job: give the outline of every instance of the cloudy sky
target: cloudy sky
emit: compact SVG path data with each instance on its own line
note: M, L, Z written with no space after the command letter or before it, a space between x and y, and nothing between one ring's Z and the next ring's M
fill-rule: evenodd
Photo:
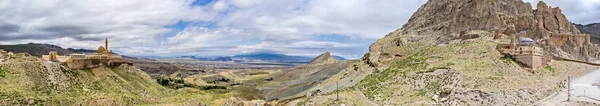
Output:
M0 44L44 43L57 45L67 48L77 48L94 49L103 44L103 39L108 38L111 42L110 48L121 54L137 56L146 56L150 55L163 56L195 55L200 56L222 56L260 52L269 52L282 53L290 55L313 56L328 51L332 54L354 59L359 58L368 51L368 46L376 40L401 27L418 7L428 0L0 0ZM550 6L560 6L571 21L584 24L596 22L600 22L600 0L545 0Z

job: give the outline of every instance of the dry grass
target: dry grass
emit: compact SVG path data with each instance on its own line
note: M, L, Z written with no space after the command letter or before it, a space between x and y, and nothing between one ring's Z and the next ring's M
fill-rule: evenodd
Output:
M125 66L114 68L108 68L104 67L84 70L70 70L58 64L42 62L34 57L26 56L17 56L5 62L0 64L0 96L0 105L89 105L158 105L182 105L197 104L220 105L225 101L231 97L238 97L242 99L248 99L259 98L259 92L255 89L244 86L234 87L224 90L203 90L192 88L186 88L177 90L166 88L160 85L153 79L144 72L132 66ZM233 73L224 73L233 76L245 79L251 79L256 77L252 76L231 75ZM265 76L261 74L259 76Z
M479 91L487 93L494 97L503 92L508 93L513 92L515 93L524 89L533 90L534 93L523 96L522 99L513 98L514 95L508 94L508 98L503 99L495 98L496 103L508 103L525 105L546 96L559 88L560 83L569 75L578 76L593 70L598 67L576 63L559 61L551 62L548 66L537 69L533 71L522 68L516 63L512 61L506 61L500 53L495 50L495 41L481 39L465 41L441 46L430 45L423 43L413 43L387 49L390 52L403 51L406 55L394 60L390 66L386 70L369 75L356 86L362 90L369 99L385 105L426 105L430 103L435 103L431 99L435 92L462 92ZM433 76L428 74L438 69L448 69L457 73L457 75L443 75ZM457 94L456 99L467 99L472 97ZM466 104L474 105L480 103L473 100L467 100Z

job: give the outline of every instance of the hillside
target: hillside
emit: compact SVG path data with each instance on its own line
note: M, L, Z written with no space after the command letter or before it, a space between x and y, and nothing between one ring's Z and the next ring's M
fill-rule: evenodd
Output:
M585 25L577 24L573 24L583 33L587 33L591 35L591 39L593 43L598 44L600 44L600 23L594 23Z
M306 90L317 85L322 81L330 76L334 75L338 73L356 62L348 60L340 62L335 59L328 51L315 58L308 64L295 67L290 69L286 69L268 76L272 81L260 87L266 97L267 100L286 100L307 95L307 93L318 93Z
M224 90L202 90L194 87L177 89L172 89L164 87L160 85L146 73L132 66L124 65L117 67L101 67L92 69L78 70L71 70L60 64L56 63L43 61L39 58L23 54L8 55L6 51L0 50L0 89L0 105L146 105L202 105L206 104L211 105L221 105L232 99L229 97L236 97L243 96L246 91L226 89Z
M42 55L46 55L51 51L57 51L59 55L64 55L73 53L72 51L64 49L61 47L55 45L43 44L29 43L27 44L8 45L0 45L0 49L2 49L6 51L10 51L16 53L27 53L32 55L41 57Z
M561 12L560 8L552 8L542 2L538 3L537 10L533 9L530 4L519 0L477 0L473 1L457 0L430 0L416 11L411 18L404 26L372 44L368 53L355 64L328 78L306 91L321 91L318 95L294 100L287 103L337 105L343 103L347 105L498 105L529 105L556 92L563 87L565 79L569 76L579 76L594 70L599 67L575 62L554 61L538 69L528 69L501 54L495 49L497 43L509 43L509 35L532 38L550 54L560 57L589 62L598 62L598 47L591 45L577 46L576 40L568 39L564 45L544 45L550 35L574 35L581 34L566 18ZM341 101L335 101L338 92L340 96ZM335 90L338 84L343 90ZM468 38L462 37L467 35L476 37Z

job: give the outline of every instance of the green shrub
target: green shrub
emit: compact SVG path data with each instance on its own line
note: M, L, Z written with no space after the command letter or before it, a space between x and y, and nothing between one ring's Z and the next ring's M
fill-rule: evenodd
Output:
M3 68L0 68L0 77L4 78L5 77L7 76L8 70Z
M510 56L505 56L500 59L502 59L504 63L508 64L512 63L513 60L512 59Z
M200 87L201 90L205 90L218 89L227 89L227 87L215 85L208 85Z
M557 72L555 71L557 70L550 65L546 65L544 68L547 70L548 70L553 73Z
M177 89L187 87L195 87L191 84L186 84L183 79L177 78L158 78L160 79L156 79L156 82L161 85L169 88Z

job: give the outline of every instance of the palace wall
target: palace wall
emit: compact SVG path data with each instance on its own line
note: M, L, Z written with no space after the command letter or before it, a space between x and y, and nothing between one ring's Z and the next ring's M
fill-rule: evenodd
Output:
M590 39L590 35L588 34L569 35L567 34L552 34L548 37L550 38L546 40L547 45L554 46L562 46L568 43L569 42L573 42L571 43L576 45L574 46L581 47L585 45L591 45Z

